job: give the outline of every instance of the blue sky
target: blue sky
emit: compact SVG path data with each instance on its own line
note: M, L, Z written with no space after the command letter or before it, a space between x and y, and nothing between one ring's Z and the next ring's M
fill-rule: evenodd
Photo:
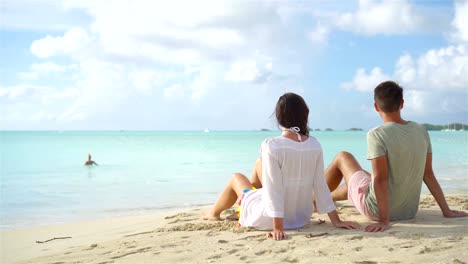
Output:
M305 97L310 109L310 127L342 129L357 127L368 129L381 123L373 108L372 90L379 82L390 79L399 82L405 89L404 117L414 121L441 124L452 122L468 122L468 1L421 1L397 0L321 1L111 1L72 0L56 1L24 1L4 0L0 5L1 18L0 27L0 129L19 130L90 130L111 129L200 130L205 128L221 130L276 128L271 115L278 97L285 92L296 92Z

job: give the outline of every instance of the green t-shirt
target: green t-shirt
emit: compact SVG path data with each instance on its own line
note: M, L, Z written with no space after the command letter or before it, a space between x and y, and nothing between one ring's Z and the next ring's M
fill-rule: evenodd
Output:
M370 130L367 135L367 140L368 150L367 159L371 160L386 154L388 163L388 187L390 220L400 220L414 218L418 208L422 183L424 174L427 154L432 152L429 135L424 127L414 122L409 122L405 125L389 122ZM378 208L374 188L374 180L372 177L372 181L366 193L366 202L371 213L378 217Z

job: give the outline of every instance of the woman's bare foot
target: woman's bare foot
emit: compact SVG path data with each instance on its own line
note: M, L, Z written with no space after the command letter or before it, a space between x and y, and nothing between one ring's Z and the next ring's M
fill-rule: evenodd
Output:
M221 220L220 215L217 215L212 212L212 210L210 210L206 215L201 218L204 220L215 221L219 221Z

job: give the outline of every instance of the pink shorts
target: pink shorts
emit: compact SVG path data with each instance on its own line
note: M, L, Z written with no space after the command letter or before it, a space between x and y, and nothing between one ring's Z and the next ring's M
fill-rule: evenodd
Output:
M359 212L361 214L375 221L379 219L373 215L369 210L365 200L365 194L371 182L371 177L363 171L357 171L352 175L348 184L348 199L355 207Z

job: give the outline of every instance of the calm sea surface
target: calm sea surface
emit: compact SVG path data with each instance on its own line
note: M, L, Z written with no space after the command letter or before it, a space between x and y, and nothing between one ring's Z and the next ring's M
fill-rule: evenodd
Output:
M264 138L279 135L279 131L265 132L258 131L232 132L126 132L4 132L0 133L1 174L0 229L4 229L96 218L153 213L170 208L178 208L213 203L233 172L241 172L249 176L255 160L259 155L259 146ZM435 173L445 193L468 193L468 132L454 132L431 132ZM354 154L365 169L370 170L370 162L366 160L366 132L334 132L312 132L321 143L325 154L325 162L327 166L338 151L345 150ZM93 167L83 166L89 152L100 166Z

